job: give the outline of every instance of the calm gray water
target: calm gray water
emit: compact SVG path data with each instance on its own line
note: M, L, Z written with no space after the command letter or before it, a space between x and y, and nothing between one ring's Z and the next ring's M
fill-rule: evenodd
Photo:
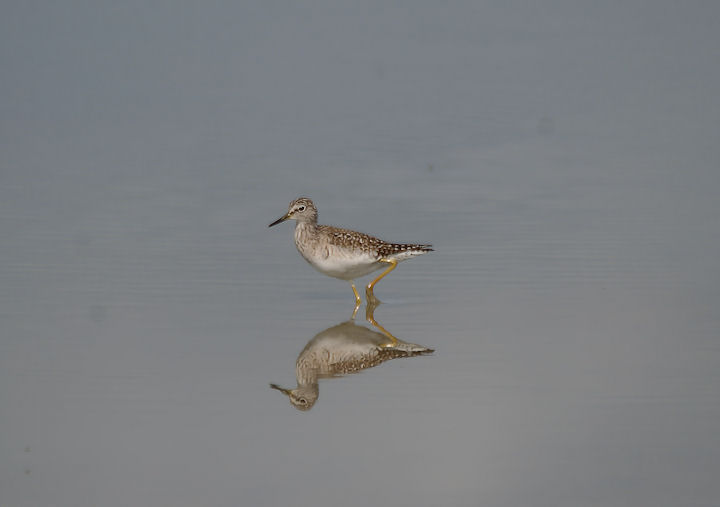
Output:
M706 506L720 506L720 198L719 6L708 2L399 2L163 3L103 2L11 2L0 19L0 506L226 506ZM433 243L437 251L403 263L376 287L376 319L398 338L435 349L433 355L398 359L347 377L319 380L319 398L311 411L299 412L268 384L295 385L295 360L310 339L350 318L354 299L347 283L319 275L300 258L292 243L291 224L266 228L300 194L315 199L321 222L353 228L395 241Z

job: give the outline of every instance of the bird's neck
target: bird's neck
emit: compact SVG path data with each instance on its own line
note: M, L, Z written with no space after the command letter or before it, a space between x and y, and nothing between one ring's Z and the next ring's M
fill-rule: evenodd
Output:
M296 245L303 253L303 248L306 248L314 242L317 235L317 223L298 221L295 226L294 237Z
M307 233L314 234L317 229L317 222L305 221L296 221L295 231L296 235L299 233Z

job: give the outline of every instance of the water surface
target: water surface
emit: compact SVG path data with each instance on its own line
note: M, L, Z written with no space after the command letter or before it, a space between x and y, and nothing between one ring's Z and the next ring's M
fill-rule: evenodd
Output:
M720 232L718 124L717 7L697 4L537 4L328 4L162 6L133 2L116 5L17 4L0 20L3 74L0 181L0 504L13 506L276 505L711 506L719 502L720 421ZM430 356L394 360L347 377L318 380L320 396L311 411L299 412L268 384L295 385L295 360L312 337L349 319L354 303L348 283L321 276L303 261L292 244L291 224L267 228L299 194L315 199L322 223L354 228L392 241L433 243L437 251L403 263L376 287L376 319L399 339L436 349ZM355 324L367 327L361 308Z

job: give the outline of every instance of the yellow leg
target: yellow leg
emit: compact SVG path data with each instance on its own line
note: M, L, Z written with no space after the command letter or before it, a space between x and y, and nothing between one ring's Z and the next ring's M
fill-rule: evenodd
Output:
M355 306L350 320L354 320L359 309L362 303L362 300L357 291L354 281L350 281L355 297Z
M374 318L374 311L377 305L369 302L366 308L366 320L379 330L384 335L389 338L390 342L382 345L384 347L393 347L397 345L398 339L378 323Z
M367 285L366 290L366 296L369 301L377 302L373 292L373 289L376 283L393 270L397 266L398 262L393 259L386 259L384 258L379 260L379 262L385 262L391 265L384 271L375 279Z
M362 300L358 292L354 283L351 279L350 283L355 297L357 307L358 306L362 304Z

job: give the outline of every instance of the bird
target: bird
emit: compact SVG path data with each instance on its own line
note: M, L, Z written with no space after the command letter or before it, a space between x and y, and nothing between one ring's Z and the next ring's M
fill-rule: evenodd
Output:
M360 232L327 225L318 225L318 210L312 200L306 197L300 197L290 203L286 214L267 226L271 227L291 219L295 221L294 241L298 251L307 262L317 270L325 275L350 282L356 301L356 308L363 302L355 285L354 279L384 268L384 271L366 286L366 295L368 302L377 303L373 290L378 281L394 270L399 262L433 251L432 244L422 244L391 243Z

